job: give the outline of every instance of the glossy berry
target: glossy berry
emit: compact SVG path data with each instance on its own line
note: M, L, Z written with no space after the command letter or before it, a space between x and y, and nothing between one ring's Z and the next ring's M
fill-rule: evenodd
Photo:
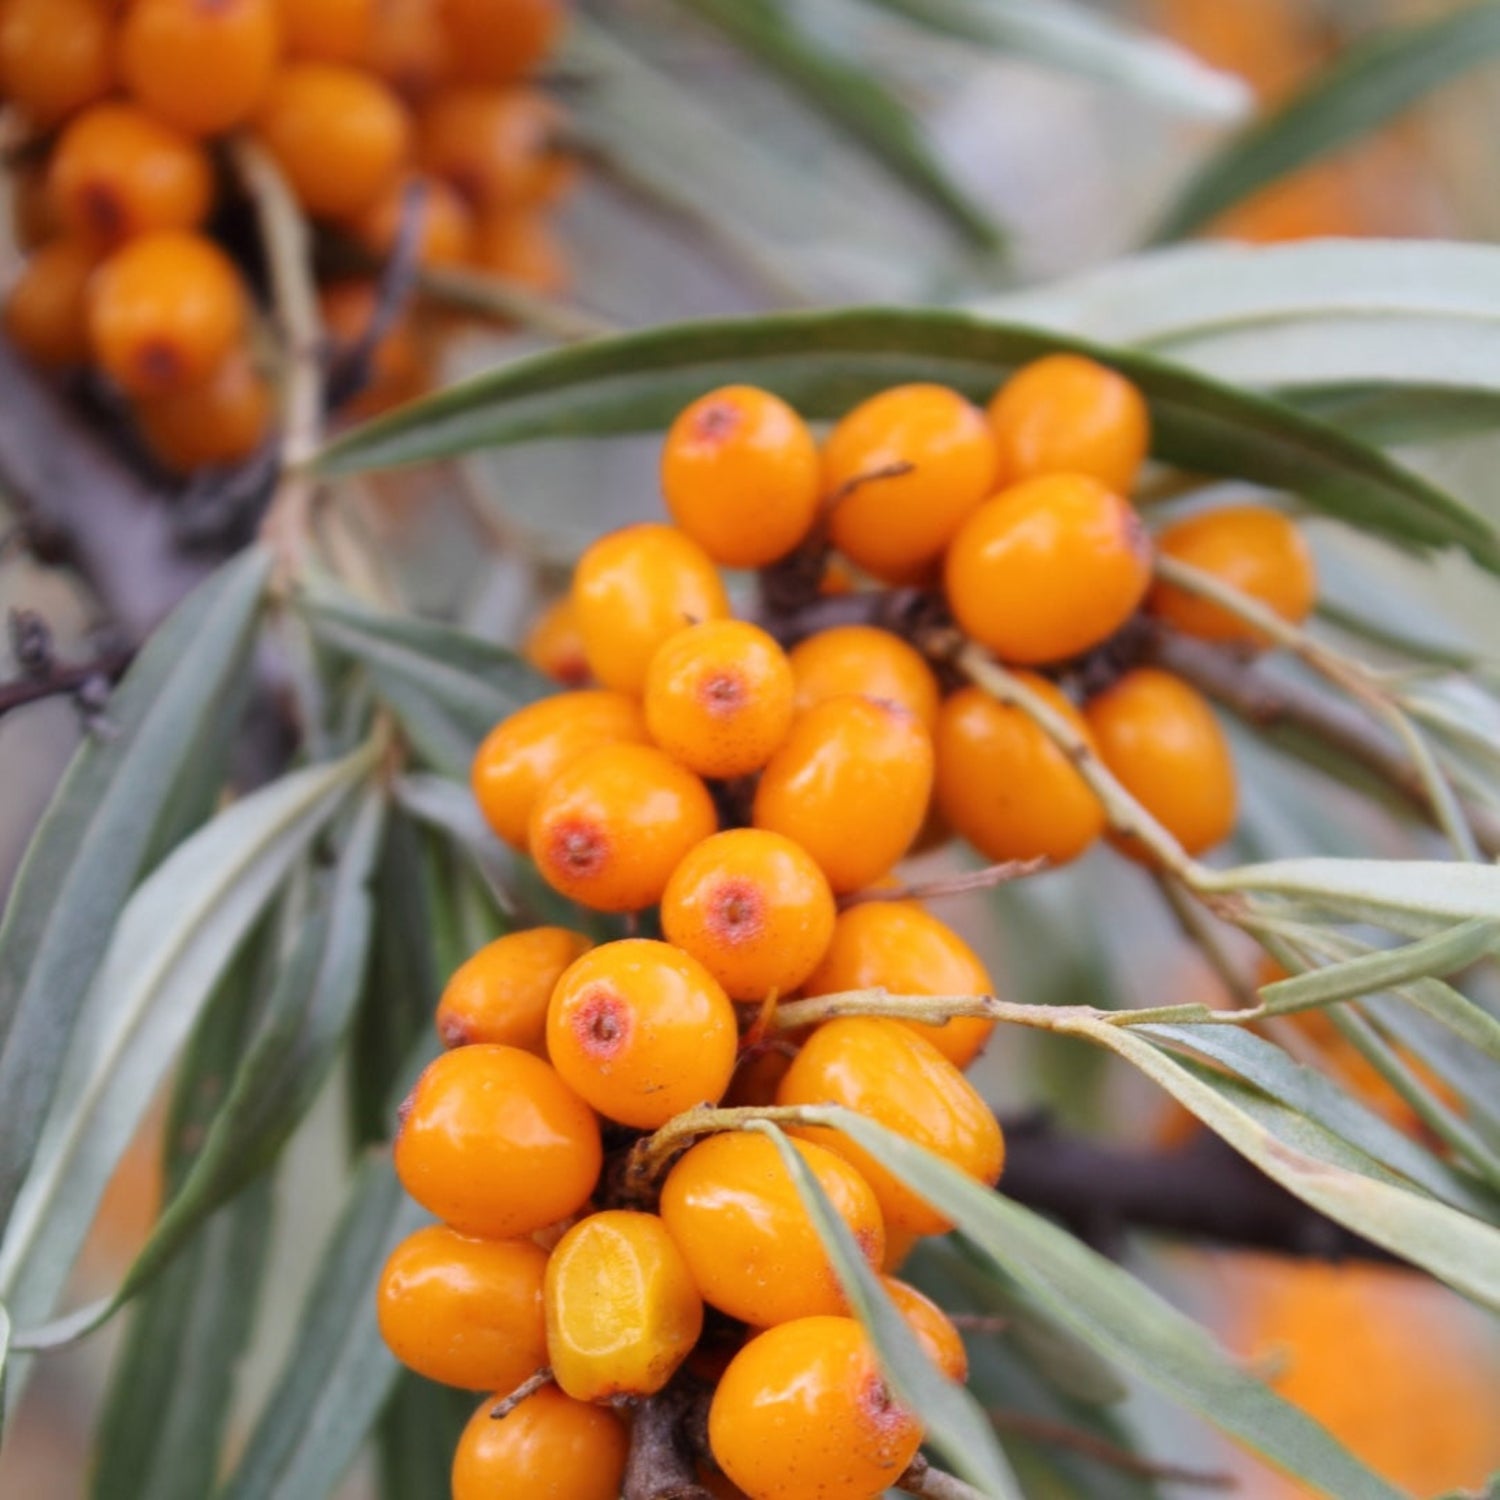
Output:
M388 84L402 98L415 105L422 102L451 77L453 48L438 11L438 0L376 0L361 61L363 66Z
M203 384L136 401L135 414L140 433L153 457L165 468L180 475L189 475L203 468L232 465L248 459L265 443L274 417L271 389L247 352L234 351Z
M421 214L416 249L417 263L427 267L458 266L468 261L473 255L475 232L473 217L468 207L449 185L435 178L407 177L397 182L347 226L353 235L372 254L383 259L393 254L409 211Z
M660 1218L652 1214L615 1210L592 1215L570 1229L554 1248L545 1273L545 1309L548 1359L559 1387L575 1399L592 1401L652 1395L664 1387L696 1343L703 1327L703 1304L685 1260Z
M34 126L42 130L55 126L77 110L108 94L113 84L113 20L109 0L0 0L0 93Z
M820 463L816 443L803 420L785 401L759 388L744 385L723 387L698 399L681 412L668 431L661 457L661 485L672 520L723 567L762 568L787 556L806 538L820 507Z
M1002 482L1009 485L1045 475L1069 473L1088 475L1117 494L1130 495L1150 444L1150 412L1139 390L1121 374L1087 357L1055 353L1025 366L1000 388L989 404L988 417L999 448Z
M589 670L571 598L563 597L549 603L536 618L526 633L522 646L522 656L535 668L551 679L569 688L581 688L588 682Z
M443 23L452 41L455 67L461 77L481 84L503 84L517 81L538 68L559 39L567 16L563 0L439 0Z
M1127 502L1088 476L1054 475L1025 482L1000 493L973 513L960 530L947 554L945 582L948 599L963 631L1007 661L1031 665L1062 660L1098 645L1121 627L1139 607L1151 580L1151 546L1140 520Z
M704 1300L729 1315L759 1328L813 1315L842 1315L849 1312L843 1288L775 1145L763 1135L727 1131L701 1141L675 1164L662 1189L660 1216L688 1263ZM873 1192L854 1167L835 1154L807 1141L793 1144L855 1238L869 1265L879 1267L885 1251L884 1224Z
M753 812L755 826L784 834L802 845L823 870L836 893L854 891L882 877L906 853L923 824L933 783L933 756L930 738L914 715L894 704L853 695L830 699L811 708L795 722L789 736L767 766L757 788Z
M470 261L475 269L544 296L556 294L566 289L572 277L566 252L547 215L536 209L521 208L481 213L476 223Z
M778 1103L792 1105L837 1104L864 1115L943 1158L979 1182L992 1185L999 1177L1005 1152L1000 1128L991 1110L959 1071L924 1037L894 1021L869 1016L836 1019L817 1028L796 1057L778 1092ZM923 1234L944 1233L950 1226L940 1214L843 1133L821 1127L798 1127L798 1134L836 1151L857 1168L876 1192L888 1229L910 1229Z
M369 43L373 18L381 0L278 0L277 9L281 27L283 48L288 56L322 61L359 63Z
M976 686L960 690L944 702L936 738L936 798L939 809L952 828L992 862L1044 857L1056 864L1066 863L1086 851L1105 830L1104 809L1070 760L1021 709L1005 706ZM1093 739L1082 717L1051 681L1029 674L1017 674L1023 683L1046 700L1088 743Z
M939 557L966 517L992 492L998 474L995 443L981 412L956 392L937 385L916 384L897 387L867 400L835 425L823 448L823 488L830 512L830 536L837 549L881 581L901 583L919 580Z
M400 1362L429 1380L470 1390L509 1391L547 1364L542 1290L548 1254L529 1239L490 1241L465 1238L444 1227L434 1226L417 1231L401 1243L387 1260L377 1290L377 1310L382 1338Z
M451 1482L452 1500L495 1500L501 1496L534 1497L538 1500L619 1500L629 1448L629 1432L624 1422L609 1409L577 1401L550 1385L533 1394L501 1421L490 1415L497 1401L509 1392L498 1391L478 1408L462 1434L455 1453Z
M557 142L564 124L563 112L553 99L535 90L461 87L442 91L423 108L418 127L418 154L424 171L447 182L476 213L512 210L554 197L572 171L558 153Z
M729 1478L753 1500L872 1500L891 1487L917 1454L923 1434L917 1420L894 1400L864 1329L849 1317L813 1317L780 1324L753 1338L732 1361L714 1393L709 1416L709 1441L715 1460Z
M623 692L642 692L652 658L666 638L689 625L729 617L730 609L721 578L707 554L688 537L668 526L642 523L608 534L591 545L577 564L571 594L591 669L600 683Z
M91 248L69 239L59 239L37 250L28 260L5 300L4 332L28 359L47 371L85 364L90 354L86 292L98 260Z
M966 1382L968 1374L968 1356L962 1337L946 1313L918 1289L891 1276L883 1276L880 1281L930 1361L949 1379L960 1385Z
M436 1028L446 1048L488 1043L512 1046L544 1057L547 1009L555 985L565 970L593 946L585 935L557 927L538 927L513 933L492 941L459 966L444 989L436 1014Z
M599 1126L592 1112L549 1064L527 1052L503 1046L471 1046L442 1054L424 1071L404 1105L394 1149L395 1169L409 1195L460 1233L488 1239L504 1239L529 1234L579 1211L593 1192L602 1161Z
M736 1017L723 988L699 962L667 943L641 938L600 945L576 961L561 977L552 996L547 1019L547 1051L559 1073L585 1099L609 1119L644 1130L654 1130L685 1109L721 1099L733 1071L737 1045Z
M824 630L800 642L789 654L795 687L795 707L799 713L832 697L855 694L891 701L911 712L930 733L935 727L941 693L933 669L916 649L893 633L870 626L852 625Z

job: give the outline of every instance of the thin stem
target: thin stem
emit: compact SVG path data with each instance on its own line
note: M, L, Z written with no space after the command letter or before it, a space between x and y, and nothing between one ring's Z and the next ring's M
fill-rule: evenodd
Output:
M1258 995L1224 945L1219 934L1210 925L1200 907L1192 901L1180 882L1166 872L1154 871L1155 882L1178 922L1184 934L1197 948L1214 972L1237 1007L1244 1011L1257 1009L1260 1004Z
M1010 861L990 865L983 869L945 878L894 887L874 887L849 893L839 899L840 909L871 902L928 901L991 889L1040 872L1048 868L1050 862L1043 858Z
M879 988L843 992L783 1003L777 1009L771 1024L773 1030L788 1031L851 1016L891 1018L937 1024L959 1017L989 1019L1045 1029L1055 1028L1060 1016L1069 1013L1103 1019L1113 1014L1088 1007L1022 1005L983 995L952 996L893 995Z
M810 1116L818 1111L801 1106L781 1106L722 1108L704 1106L681 1114L632 1147L624 1172L624 1182L627 1193L632 1196L642 1193L653 1184L677 1154L699 1137L739 1129L754 1120L793 1125L813 1123Z
M985 1500L984 1493L955 1476L936 1468L919 1456L896 1482L896 1488L908 1494L927 1500Z
M554 1382L553 1370L544 1366L536 1371L495 1405L491 1410L490 1415L493 1420L503 1420L534 1394Z
M1009 1409L993 1409L988 1413L991 1423L1000 1431L1047 1445L1064 1448L1125 1473L1139 1477L1204 1488L1225 1489L1237 1488L1238 1481L1228 1472L1201 1470L1150 1459L1090 1432L1064 1423Z

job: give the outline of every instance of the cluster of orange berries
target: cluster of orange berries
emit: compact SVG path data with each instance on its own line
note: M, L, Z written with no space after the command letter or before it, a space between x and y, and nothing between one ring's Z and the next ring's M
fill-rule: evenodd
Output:
M183 473L244 459L263 442L272 419L270 394L253 339L251 290L213 222L223 196L214 141L242 131L274 158L303 210L369 260L389 255L407 212L421 212L418 255L428 266L466 265L546 288L562 277L562 261L541 213L570 179L556 104L524 81L548 53L565 18L561 0L0 0L0 93L29 133L11 184L16 238L30 256L5 304L5 328L16 346L49 372L96 366L128 400L143 444L166 469ZM365 411L416 394L426 375L422 331L401 323L377 349ZM351 274L324 286L324 323L337 342L357 343L375 315L375 283Z

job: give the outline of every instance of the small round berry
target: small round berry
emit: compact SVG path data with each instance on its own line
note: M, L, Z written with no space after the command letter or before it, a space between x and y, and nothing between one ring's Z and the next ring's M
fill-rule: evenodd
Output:
M659 1217L653 1214L616 1210L591 1215L570 1229L557 1244L548 1263L544 1293L548 1360L559 1387L577 1400L596 1401L652 1395L664 1387L696 1343L703 1329L703 1304L686 1261Z
M134 410L140 433L153 457L165 468L179 475L189 475L203 468L235 464L246 460L262 446L272 426L273 405L270 387L248 353L235 350L203 384L137 401Z
M395 1168L407 1192L420 1204L462 1234L488 1239L504 1239L532 1233L579 1211L593 1192L603 1158L597 1118L550 1065L529 1053L503 1046L471 1046L444 1053L426 1068L405 1103L394 1149Z
M727 618L731 612L722 581L710 558L695 542L672 527L643 523L608 534L591 545L576 566L571 597L593 675L605 686L633 694L642 692L652 657L668 637L691 624Z
M360 64L412 105L419 105L452 76L452 46L434 0L377 0Z
M1137 668L1088 703L1084 714L1106 767L1177 840L1190 855L1202 854L1224 840L1233 830L1237 808L1237 788L1232 753L1214 712L1199 692L1172 674L1153 668ZM1120 846L1129 852L1143 853L1133 841Z
M729 1132L703 1139L675 1164L662 1189L661 1217L691 1269L704 1300L733 1317L761 1328L813 1315L845 1315L849 1311L841 1283L775 1145L763 1135ZM884 1226L873 1191L854 1167L832 1152L800 1140L793 1145L856 1240L868 1264L878 1268L884 1256Z
M760 770L785 739L793 718L793 679L786 655L772 637L755 625L733 620L718 620L688 627L670 636L653 656L646 679L643 705L648 727L657 745L686 767L707 778L734 778Z
M567 289L572 276L567 255L547 215L537 209L523 208L481 213L476 224L470 263L477 270L545 296L555 295Z
M822 868L836 894L856 890L884 876L909 849L925 818L933 783L932 740L915 717L899 705L848 694L816 705L801 716L763 773L756 792L753 811L754 826L783 834L801 844Z
M445 1047L498 1043L544 1056L547 1009L553 990L564 971L593 946L586 936L560 927L539 927L506 935L485 946L456 969L444 990L436 1014L436 1027Z
M284 50L288 56L320 61L358 63L363 56L371 35L373 17L382 0L278 0L277 8Z
M544 1497L548 1500L619 1500L631 1441L625 1423L609 1409L574 1400L555 1387L543 1387L498 1422L490 1415L497 1402L509 1392L501 1390L482 1404L467 1425L456 1448L451 1480L452 1500L495 1500L499 1497Z
M1165 527L1156 540L1161 555L1192 566L1239 590L1292 624L1301 624L1312 611L1318 594L1315 562L1300 529L1282 513L1262 505L1228 506L1194 515ZM1271 645L1263 633L1220 606L1165 583L1156 584L1147 603L1153 613L1185 634L1212 641Z
M995 443L981 412L959 394L942 386L919 384L893 388L864 402L835 425L823 448L823 490L831 506L830 535L834 545L857 565L884 582L903 583L919 580L940 556L967 516L992 492L998 474Z
M382 1338L399 1361L428 1380L469 1390L513 1390L547 1362L542 1290L548 1254L529 1239L486 1241L467 1238L437 1225L415 1232L400 1244L386 1262L377 1291L377 1312Z
M86 364L91 353L88 326L88 287L98 260L91 248L73 240L59 238L33 253L5 299L4 331L20 351L36 365L49 371Z
M75 111L107 95L113 84L113 42L110 0L4 0L0 5L0 93L35 127L46 130L62 122Z
M722 567L760 569L790 554L812 530L820 505L820 463L816 443L801 417L782 399L753 386L727 386L704 395L679 414L666 435L661 462L662 488L672 519Z
M526 633L522 646L523 658L544 675L568 688L581 688L589 681L589 670L571 597L561 597L548 604L536 618Z
M1072 657L1104 641L1128 620L1144 598L1151 578L1151 546L1137 515L1127 502L1086 475L1053 475L1025 482L999 494L979 508L962 527L949 551L945 571L946 594L963 631L1007 661L1030 665Z
M656 1129L684 1110L721 1099L734 1069L738 1027L732 1005L716 979L696 960L669 944L647 939L629 939L600 946L581 957L562 975L553 994L547 1017L547 1050L557 1070L579 1094L609 1119L644 1130Z
M993 862L1042 858L1061 865L1083 854L1105 830L1104 809L1067 755L1021 709L1004 705L978 687L962 689L944 702L936 738L936 799L939 810L957 833ZM1023 683L1047 701L1090 744L1093 739L1083 718L1051 681L1030 674L1017 674Z
M442 91L425 106L419 122L417 154L425 171L449 184L475 213L501 212L540 202L555 196L570 174L558 152L558 140L564 124L563 112L555 100L536 90L460 87Z
M418 263L425 267L457 266L469 261L473 251L475 232L473 217L467 205L448 184L434 178L410 177L400 180L348 224L351 234L372 254L385 260L394 252L415 196L414 189L420 189L419 207L415 210L421 217L415 252Z
M883 1286L929 1359L947 1378L961 1385L968 1380L968 1356L962 1337L946 1313L918 1289L892 1276L881 1276Z
M506 84L519 80L537 68L557 43L566 21L566 7L562 0L439 0L442 20L453 45L454 64L461 78L481 84Z
M733 1359L715 1391L709 1414L709 1440L713 1456L726 1475L754 1500L877 1500L914 1460L923 1436L918 1421L894 1400L865 1331L851 1318L819 1316L780 1324L753 1338Z
M800 713L832 697L855 693L896 703L914 715L930 733L935 728L941 693L933 669L915 648L891 632L870 626L854 625L827 629L800 642L789 654L795 687L795 709Z
M1119 495L1130 495L1150 444L1150 410L1138 389L1123 375L1087 357L1064 353L1047 356L1022 368L1003 385L989 403L988 417L998 445L1003 482L1009 485L1045 475L1071 473L1088 475Z

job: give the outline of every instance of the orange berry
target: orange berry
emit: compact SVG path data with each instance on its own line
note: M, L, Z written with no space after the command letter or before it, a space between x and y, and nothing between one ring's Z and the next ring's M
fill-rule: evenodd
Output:
M577 563L571 594L590 667L600 683L623 692L642 692L652 657L666 638L689 625L728 617L731 609L719 575L708 555L691 539L667 525L640 524L609 533L591 545Z
M1300 529L1282 513L1262 505L1227 506L1191 516L1163 528L1156 541L1161 555L1192 566L1239 590L1294 625L1304 622L1316 604L1317 582L1315 562ZM1272 644L1264 634L1216 604L1164 583L1156 584L1147 603L1152 612L1182 632L1209 641Z
M533 209L513 209L482 213L476 225L470 261L475 268L543 296L555 295L565 290L572 279L567 256L547 217Z
M522 645L522 655L533 667L558 683L571 688L583 687L589 679L589 671L572 599L566 596L554 600L538 615L527 632Z
M937 807L954 829L988 859L996 862L1043 857L1058 865L1081 855L1105 830L1104 808L1071 761L1021 709L1003 705L981 689L972 686L953 695L944 702L935 739ZM1051 681L1029 674L1017 674L1024 684L1047 700L1090 744L1093 740L1084 719Z
M416 397L425 390L430 376L428 354L418 337L411 317L402 318L379 339L372 356L369 382L342 409L348 417L372 417ZM375 315L380 293L373 279L355 278L325 283L318 291L323 328L335 352L359 344Z
M667 433L661 457L661 482L672 520L723 567L762 568L790 554L812 530L820 505L820 465L816 443L801 417L782 399L754 386L725 386L698 399L680 413Z
M278 0L277 7L284 48L288 56L323 61L358 63L368 44L377 0Z
M175 232L146 235L127 243L97 270L89 285L88 316L90 339L96 360L130 396L141 398L176 392L207 381L242 340L246 318L246 294L234 265L214 243L196 234Z
M399 1361L429 1380L470 1390L512 1390L547 1363L542 1291L548 1254L530 1240L484 1241L467 1238L435 1225L415 1232L399 1245L386 1262L377 1291L377 1311L382 1338Z
M274 0L133 0L120 23L117 58L123 81L141 104L166 122L195 135L216 135L246 121L259 105L272 81L280 50L280 24Z
M467 205L447 183L431 178L408 178L396 183L349 224L350 232L369 252L384 259L394 251L405 221L413 183L420 183L422 191L418 210L422 221L418 232L417 259L422 266L456 266L468 261L474 248L475 226Z
M826 953L817 968L804 982L803 991L809 997L880 987L895 995L992 995L995 991L993 980L977 956L958 934L915 902L863 902L839 914ZM964 1068L982 1050L995 1024L980 1018L954 1018L940 1025L903 1021L924 1036L957 1067Z
M544 1056L547 1008L554 988L565 969L593 946L585 935L557 927L539 927L506 935L484 946L455 971L444 990L436 1014L436 1028L446 1048L486 1043L506 1045Z
M253 455L266 439L273 420L272 397L268 384L247 352L232 352L205 383L174 392L141 398L134 407L140 433L153 456L167 469L186 476L202 468L238 463Z
M831 628L803 640L788 653L795 686L795 707L799 713L829 698L855 693L892 702L910 711L930 733L936 724L941 693L933 669L916 649L893 633L870 626L855 625Z
M999 448L1001 472L1007 485L1046 475L1068 473L1088 475L1119 495L1129 495L1150 446L1150 412L1142 394L1127 378L1094 360L1074 354L1054 354L1023 367L999 389L988 405L988 418Z
M310 214L347 220L373 208L399 181L411 147L411 125L404 105L383 83L361 70L338 64L306 62L287 65L279 71L254 119L256 136L280 166L296 196Z
M413 103L420 103L448 78L452 69L452 47L438 12L438 0L376 0L362 57L363 65L405 99Z
M791 1063L790 1044L772 1046L764 1051L743 1053L723 1102L728 1107L764 1107L774 1104L777 1091Z
M564 0L440 0L443 23L453 43L455 65L461 77L477 83L498 84L514 82L531 72L543 61L558 40L566 20Z
M857 565L884 582L903 583L918 580L936 562L965 519L992 491L997 477L997 447L981 412L956 392L935 384L898 386L866 401L836 424L822 449L823 489L832 507L829 532L834 545Z
M660 1209L662 1219L685 1258L705 1301L731 1316L761 1328L807 1316L848 1314L843 1287L775 1145L763 1135L727 1132L703 1139L675 1164L663 1187ZM873 1267L879 1267L884 1254L884 1226L873 1191L852 1166L834 1153L800 1140L794 1144Z
M553 994L547 1018L547 1049L557 1070L579 1094L609 1119L644 1130L654 1130L685 1109L722 1098L733 1070L737 1045L736 1020L732 1005L717 981L697 960L666 943L645 939L629 939L600 946L581 957L562 975Z
M427 1067L404 1104L394 1148L395 1169L409 1195L460 1233L490 1240L526 1235L578 1212L592 1195L602 1162L599 1126L592 1112L548 1063L526 1052L503 1046L477 1045L444 1053Z
M1029 664L1057 661L1074 656L1104 641L1128 620L1144 598L1151 576L1151 543L1129 503L1086 475L1053 475L1025 482L1000 493L968 517L946 557L945 582L949 601L963 631L1007 661Z
M928 1357L947 1378L961 1385L968 1380L968 1356L962 1337L946 1313L918 1289L887 1274L881 1277L882 1285Z
M505 1390L486 1400L469 1420L456 1449L452 1474L452 1500L494 1500L501 1496L545 1497L549 1500L619 1500L631 1440L625 1423L609 1409L573 1400L555 1387L544 1387L499 1421L490 1414Z
M496 834L517 850L527 849L530 818L543 791L564 768L599 747L617 743L645 743L648 737L643 715L635 701L615 692L591 690L549 697L509 715L482 741L471 770L471 786L482 813Z
M10 208L11 230L18 249L29 254L61 236L62 227L50 189L47 164L38 163L17 163L10 170Z
M950 1162L975 1180L991 1185L999 1178L1004 1156L1003 1138L994 1114L960 1072L925 1038L894 1020L850 1016L820 1025L795 1058L778 1092L778 1103L790 1105L837 1104L863 1114ZM923 1234L943 1233L951 1227L941 1215L841 1132L819 1127L798 1127L797 1134L834 1150L857 1168L876 1192L888 1229L910 1229Z
M604 1401L620 1396L643 1397L662 1390L696 1343L702 1330L703 1304L685 1260L660 1219L654 1214L615 1210L592 1215L570 1229L553 1250L546 1272L545 1307L548 1358L558 1386L575 1400Z
M715 1391L709 1413L709 1442L716 1462L736 1485L754 1500L877 1500L913 1461L923 1436L917 1420L894 1400L864 1329L851 1318L818 1316L780 1324L753 1338L733 1359Z
M419 120L418 152L425 171L448 182L475 211L498 212L536 203L554 196L571 170L563 167L557 147L565 116L559 105L547 95L527 88L493 89L459 87L441 91L424 109Z
M33 125L44 130L56 125L75 111L109 93L113 83L113 42L111 7L107 0L4 0L0 7L0 92Z
M86 364L90 354L87 289L97 263L93 250L73 240L60 239L42 247L31 256L5 300L4 331L22 353L42 369L53 370Z
M802 845L823 870L836 893L860 889L883 876L906 853L922 825L933 785L933 752L930 738L914 715L895 704L849 694L817 704L800 717L762 775L754 800L754 826L782 833Z
M1233 829L1237 810L1236 776L1229 744L1208 702L1196 690L1174 675L1154 668L1138 668L1090 701L1084 713L1105 765L1191 855L1201 854L1227 838ZM1133 841L1120 845L1128 852L1144 854Z

